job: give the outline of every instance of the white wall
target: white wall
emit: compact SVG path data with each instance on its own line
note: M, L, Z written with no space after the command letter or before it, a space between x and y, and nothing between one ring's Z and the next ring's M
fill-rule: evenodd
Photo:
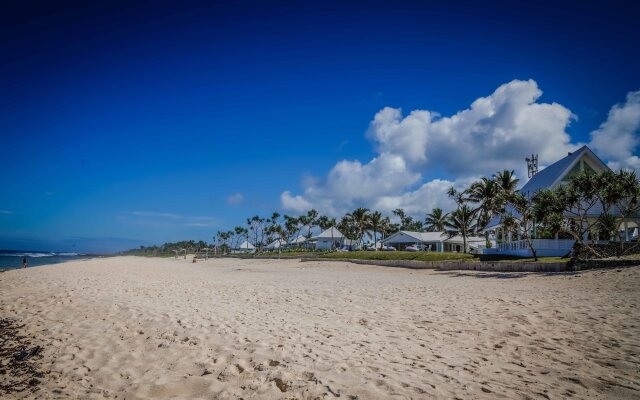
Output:
M331 250L332 248L332 242L331 238L319 238L316 243L316 249L321 250ZM333 248L337 247L340 247L342 244L342 239L336 238L334 238L333 242L336 243Z

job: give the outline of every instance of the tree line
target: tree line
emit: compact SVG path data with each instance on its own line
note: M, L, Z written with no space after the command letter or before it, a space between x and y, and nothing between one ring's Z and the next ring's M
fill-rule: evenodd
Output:
M625 219L640 223L640 183L635 173L622 170L615 172L609 170L599 173L585 171L574 174L564 183L552 189L543 189L531 194L516 190L519 182L512 170L502 170L490 177L483 177L464 189L449 188L448 194L456 208L447 212L440 208L435 208L425 215L424 220L416 219L400 208L393 210L394 223L390 216L378 211L360 207L338 219L320 214L314 209L298 216L286 215L275 212L267 217L254 216L247 219L245 225L239 225L228 231L218 231L213 238L213 243L223 253L238 248L244 240L251 242L259 253L263 251L269 243L278 240L289 248L305 249L306 245L293 243L299 236L310 239L315 228L325 230L334 227L347 238L362 246L367 235L376 243L380 239L400 231L420 231L441 232L447 237L461 236L463 241L463 250L467 251L468 237L483 235L490 247L489 232L484 229L495 218L499 218L504 240L507 233L525 241L537 261L533 239L568 238L583 246L597 258L601 255L593 239L620 241L620 253L624 252L624 240L621 229ZM187 241L131 250L145 254L183 249L193 251L209 246L204 242Z

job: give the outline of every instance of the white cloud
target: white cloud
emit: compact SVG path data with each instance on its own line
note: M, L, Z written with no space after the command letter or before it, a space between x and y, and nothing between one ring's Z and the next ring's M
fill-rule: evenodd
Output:
M218 221L214 218L206 216L192 216L170 213L147 211L134 211L130 213L137 218L131 219L131 220L125 216L117 216L118 220L122 222L130 222L138 224L142 224L156 226L163 226L181 224L190 227L212 227L217 225Z
M215 226L215 223L213 222L189 222L191 223L186 223L185 226L192 227L211 227Z
M601 124L599 128L591 133L591 148L598 154L609 161L609 165L612 169L627 168L636 170L640 170L640 158L634 154L639 150L640 142L640 91L628 93L625 103L614 105L610 110L606 121Z
M426 213L437 207L447 210L452 209L456 206L448 196L447 192L451 186L462 188L466 186L459 181L452 181L435 179L420 186L418 189L397 195L384 196L376 199L372 205L372 208L378 210L384 210L388 211L400 208L404 209L408 214L422 217Z
M179 219L184 217L181 215L169 213L154 212L146 211L133 211L131 214L135 216L142 217L154 217L158 218L175 219Z
M442 117L436 112L417 110L404 117L399 109L385 108L376 114L367 134L374 142L378 151L382 153L387 152L401 156L417 170L423 170L429 167L437 166L454 175L487 174L503 168L513 169L522 173L526 172L522 156L536 151L539 155L539 161L543 164L555 161L576 147L565 130L575 116L568 109L557 103L548 104L535 102L543 94L534 80L520 81L516 80L500 86L489 96L477 99L469 107L449 117Z
M301 213L307 211L312 208L312 205L301 196L299 195L293 197L289 191L286 191L281 194L281 204L284 209L293 211Z
M0 210L0 214L2 214L7 215L14 214L14 212L9 210Z
M227 203L231 205L239 204L243 202L244 198L244 197L242 193L235 193L227 198Z
M337 215L361 206L387 211L402 207L411 215L421 215L435 207L452 208L446 192L451 185L460 186L479 176L489 176L502 169L514 169L517 176L526 177L526 164L523 157L537 152L541 167L554 162L579 147L581 143L573 143L566 129L577 117L567 108L557 103L538 103L542 92L534 80L515 80L498 87L491 95L476 99L469 107L449 116L442 116L435 111L415 110L404 116L400 109L385 107L375 115L366 134L378 154L367 163L356 160L342 160L335 165L324 179L307 179L303 186L303 193L297 195L287 191L281 194L282 209L303 212L312 207L329 214ZM638 144L636 113L640 113L640 94L629 94L626 104L612 108L608 122L599 129L612 137L615 133L627 147L616 145L608 151L614 162L624 159L627 164L640 163L631 153ZM434 168L459 178L453 181L439 179L423 182L423 173ZM629 134L620 134L620 126L624 127ZM603 133L594 133L592 137L599 138Z

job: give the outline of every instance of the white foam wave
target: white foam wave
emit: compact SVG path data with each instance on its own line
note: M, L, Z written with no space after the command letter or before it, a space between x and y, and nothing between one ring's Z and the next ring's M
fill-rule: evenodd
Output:
M22 253L0 253L0 257L25 257L36 258L47 257L60 256L65 257L78 256L78 253L56 253L52 252L48 253L40 252L26 252Z

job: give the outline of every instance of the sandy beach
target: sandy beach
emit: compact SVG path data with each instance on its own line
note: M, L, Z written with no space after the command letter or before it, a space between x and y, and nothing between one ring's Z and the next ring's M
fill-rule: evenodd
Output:
M35 389L10 394L8 398L104 398L301 399L332 398L361 399L580 398L589 399L640 398L640 267L573 274L510 274L422 271L351 264L340 262L300 262L296 260L257 260L219 259L193 264L188 260L128 257L114 257L10 271L0 274L0 318L17 320L23 333L43 349L34 360L45 374Z

